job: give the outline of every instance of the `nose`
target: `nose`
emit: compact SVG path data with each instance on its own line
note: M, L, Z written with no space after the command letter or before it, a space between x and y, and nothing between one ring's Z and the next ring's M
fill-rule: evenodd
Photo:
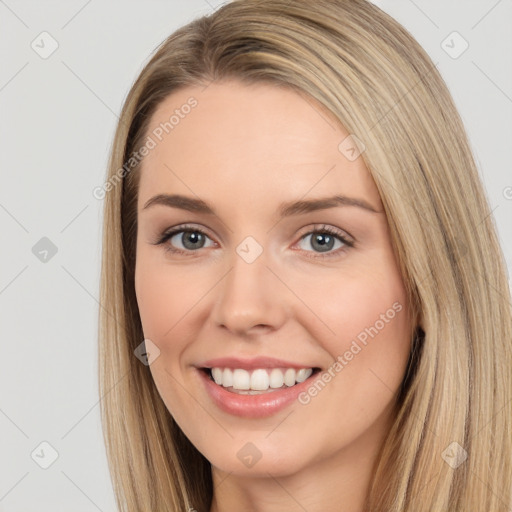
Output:
M280 328L285 322L290 310L283 283L277 278L275 272L268 267L264 251L255 262L249 263L235 253L232 259L231 269L217 287L217 296L213 307L212 314L215 324L238 336L247 336L259 333L271 332Z

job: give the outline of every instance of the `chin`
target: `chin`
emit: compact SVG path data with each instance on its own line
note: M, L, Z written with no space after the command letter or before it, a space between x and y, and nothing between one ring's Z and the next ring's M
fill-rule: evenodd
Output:
M267 477L271 475L275 477L283 477L292 475L308 467L311 461L307 454L298 448L302 442L290 441L287 447L281 443L277 444L264 439L251 442L249 436L242 441L234 441L231 447L223 446L221 451L210 452L204 454L213 466L223 472L240 476L261 477Z

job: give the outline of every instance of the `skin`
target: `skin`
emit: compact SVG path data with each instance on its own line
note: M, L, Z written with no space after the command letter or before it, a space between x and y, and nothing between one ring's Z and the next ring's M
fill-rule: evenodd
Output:
M189 439L211 461L215 488L211 512L297 510L362 512L378 453L393 421L395 395L403 379L411 346L411 329L404 285L398 269L380 196L361 156L351 162L337 147L349 134L320 105L288 89L265 84L245 85L234 80L203 87L189 87L174 93L162 102L152 118L148 133L194 96L199 104L144 158L139 185L136 269L136 293L145 337L153 341L161 352L149 368L163 401ZM339 355L345 354L354 339L397 302L401 309L306 406L296 401L271 417L251 419L228 414L212 403L194 365L211 358L270 356L328 370ZM278 213L281 202L324 197L338 194L367 201L378 213L353 206L339 206L280 219ZM164 231L185 223L202 229L208 235L204 246L179 255L165 250L166 246L184 249L182 233L160 245L154 245ZM151 197L164 193L203 199L215 209L215 216L162 205L144 206ZM328 254L320 251L309 233L326 225L355 243L351 248L338 240ZM235 249L249 235L264 249L261 255L249 265ZM245 467L236 453L250 441L262 456L253 467Z

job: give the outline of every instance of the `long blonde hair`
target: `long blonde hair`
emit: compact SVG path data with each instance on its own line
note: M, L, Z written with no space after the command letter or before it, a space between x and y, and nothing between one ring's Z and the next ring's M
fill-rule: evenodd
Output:
M162 100L177 89L232 78L246 83L263 82L291 88L324 105L350 134L355 134L366 146L362 156L381 194L395 250L413 311L421 317L421 328L411 353L410 364L399 396L397 418L382 449L365 510L369 512L508 512L512 504L512 339L512 315L505 266L488 204L462 123L442 77L426 53L402 26L367 0L236 0L174 32L157 50L134 83L125 102L115 136L105 188L99 354L102 421L110 469L120 511L209 511L213 491L210 464L185 437L163 404L148 369L133 355L143 336L134 288L137 209L138 165L131 160L147 138L148 120Z

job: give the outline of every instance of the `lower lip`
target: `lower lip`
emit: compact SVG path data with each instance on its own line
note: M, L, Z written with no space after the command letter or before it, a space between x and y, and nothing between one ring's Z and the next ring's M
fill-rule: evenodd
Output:
M303 382L290 387L275 391L253 395L240 394L228 391L223 387L218 385L207 375L205 371L198 370L200 377L204 383L206 390L210 397L217 406L224 411L230 414L242 417L251 418L261 418L270 416L285 408L297 399L298 395L310 385L310 379L316 377L316 372Z

